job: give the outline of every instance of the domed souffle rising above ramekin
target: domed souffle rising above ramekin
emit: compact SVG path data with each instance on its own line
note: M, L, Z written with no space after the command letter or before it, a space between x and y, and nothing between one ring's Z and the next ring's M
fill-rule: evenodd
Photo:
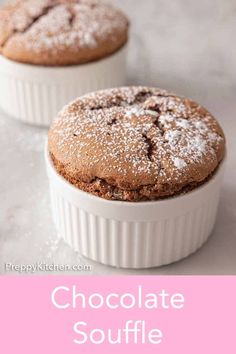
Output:
M213 228L218 204L220 187L223 171L223 161L225 153L225 138L221 128L213 116L204 108L190 100L159 89L142 87L130 87L96 92L82 97L63 109L54 122L49 132L48 148L46 156L51 189L54 217L60 236L82 254L97 261L114 266L137 268L157 266L178 260L197 250L208 238Z
M98 0L20 0L0 8L0 106L8 113L16 118L31 123L41 125L49 125L61 107L76 97L89 91L115 86L123 85L125 81L125 60L126 44L128 40L128 20L124 14L110 5Z

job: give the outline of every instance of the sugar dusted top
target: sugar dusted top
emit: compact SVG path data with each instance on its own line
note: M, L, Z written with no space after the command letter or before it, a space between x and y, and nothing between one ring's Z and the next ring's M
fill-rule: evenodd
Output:
M100 59L109 55L117 51L126 43L128 35L128 21L124 14L110 5L104 3L100 0L21 0L5 6L0 9L0 53L12 60L26 63L42 65L65 65L80 64Z
M104 197L109 199L136 200L154 199L175 194L192 188L208 179L215 170L223 158L225 149L225 141L223 132L218 123L208 111L193 101L159 89L143 87L130 87L101 91L83 96L65 108L54 122L49 133L49 150L60 173L75 185L77 180L80 188L91 191L85 187L96 183L97 191L101 185L105 191L106 187L110 190Z

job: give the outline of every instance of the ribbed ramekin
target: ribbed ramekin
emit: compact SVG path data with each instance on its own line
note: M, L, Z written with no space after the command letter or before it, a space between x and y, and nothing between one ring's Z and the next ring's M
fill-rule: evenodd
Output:
M36 125L45 126L49 126L52 120L64 105L79 96L89 92L112 87L123 86L125 83L126 70L125 65L127 48L125 46L116 53L104 59L92 63L74 66L62 67L46 67L23 64L12 61L0 55L0 107L11 116L21 121Z
M134 203L106 200L81 191L69 183L57 173L46 149L45 155L50 187L52 208L54 221L58 232L58 236L85 257L104 264L124 268L147 268L159 266L171 263L186 257L200 248L207 240L213 230L218 206L224 163L218 169L212 178L205 184L186 194L167 199L150 202L140 202Z

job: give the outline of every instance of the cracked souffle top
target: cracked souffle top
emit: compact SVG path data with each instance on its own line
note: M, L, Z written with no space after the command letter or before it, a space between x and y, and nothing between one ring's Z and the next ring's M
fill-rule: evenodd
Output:
M20 62L39 65L60 66L86 63L100 59L116 52L127 42L128 34L128 21L125 15L120 11L109 5L97 0L19 0L0 8L0 53L9 59Z
M154 200L187 192L209 180L225 155L225 139L222 129L212 115L204 108L190 100L156 88L136 87L127 87L96 92L83 96L64 108L54 122L49 132L49 150L52 161L57 171L68 181L83 190L103 198L126 201L135 201Z

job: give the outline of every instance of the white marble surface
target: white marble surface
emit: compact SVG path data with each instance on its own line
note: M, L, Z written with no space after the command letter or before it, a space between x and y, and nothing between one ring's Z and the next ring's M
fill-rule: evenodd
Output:
M225 131L228 142L228 162L215 229L208 243L194 255L178 263L157 269L141 271L123 271L95 264L83 259L62 242L56 242L56 233L51 219L47 179L44 168L43 149L47 132L42 129L20 124L0 112L0 272L5 273L4 262L29 264L43 261L49 263L64 263L68 264L83 263L92 265L92 271L86 274L108 275L113 274L236 274L236 104L236 48L234 44L236 29L236 0L227 1L217 0L194 1L196 0L167 1L163 0L116 0L115 2L129 14L132 24L129 56L128 61L128 83L153 85L169 89L196 99L210 109L220 121Z

